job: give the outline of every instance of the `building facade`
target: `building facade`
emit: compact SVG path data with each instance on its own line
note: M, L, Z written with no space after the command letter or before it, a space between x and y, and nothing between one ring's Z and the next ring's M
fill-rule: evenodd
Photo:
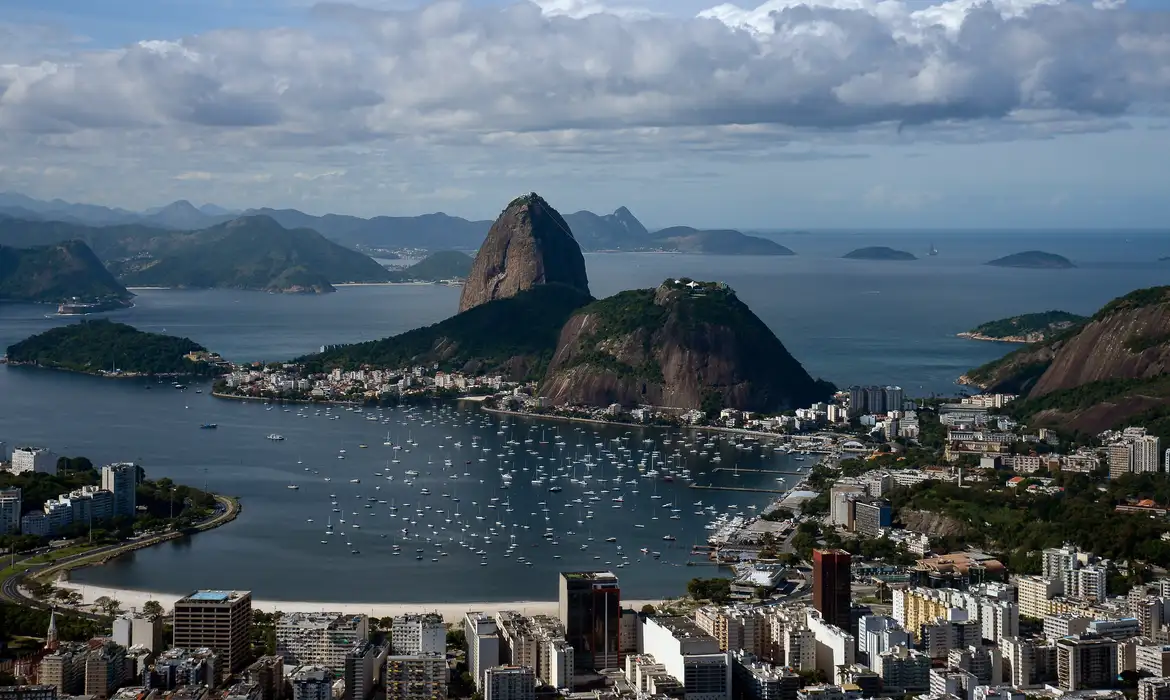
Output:
M850 613L851 607L851 555L843 550L817 550L813 551L813 605L826 622L846 630L852 629Z
M249 651L252 616L252 599L250 591L213 591L205 590L195 592L177 601L173 609L173 643L175 647L192 648L209 648L219 656L225 673L234 673L244 668L249 663Z
M561 572L559 582L559 619L564 627L566 640L574 650L574 661L578 671L589 671L610 668L617 668L620 664L620 640L621 616L620 589L617 576L607 571L588 571L584 572Z

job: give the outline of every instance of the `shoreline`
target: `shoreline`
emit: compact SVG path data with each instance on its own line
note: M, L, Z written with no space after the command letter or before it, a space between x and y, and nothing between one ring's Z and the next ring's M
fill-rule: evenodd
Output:
M969 332L956 333L956 337L972 340L988 342L997 342L1015 344L1030 344L1034 342L1043 342L1044 338L1035 341L1029 340L1022 336L1008 336L1000 338L988 336L982 334Z
M485 611L516 610L526 615L557 615L558 600L547 600L440 602L348 602L279 600L266 598L253 598L252 609L269 613L278 611L286 613L333 611L350 614L367 614L373 617L383 617L422 612L436 612L442 615L446 623L458 622L468 611ZM187 595L109 587L66 581L56 583L58 588L74 591L82 596L84 606L91 606L96 599L104 596L120 601L125 609L140 608L149 600L158 601L167 611L172 608L175 601ZM623 606L638 609L647 604L659 604L666 599L623 600Z

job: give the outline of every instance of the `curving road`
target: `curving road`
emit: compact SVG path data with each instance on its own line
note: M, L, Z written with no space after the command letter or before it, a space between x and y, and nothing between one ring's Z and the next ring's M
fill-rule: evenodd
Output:
M192 527L188 532L170 531L132 541L103 546L51 562L31 565L26 569L10 574L0 582L0 599L23 606L44 608L50 606L24 594L20 587L26 578L43 576L85 565L89 562L105 561L132 551L182 537L188 534L210 530L232 521L239 515L240 504L234 499L214 494L217 503L215 510L210 517ZM52 550L42 549L32 553L16 562L21 563ZM78 612L83 615L94 617L99 616Z

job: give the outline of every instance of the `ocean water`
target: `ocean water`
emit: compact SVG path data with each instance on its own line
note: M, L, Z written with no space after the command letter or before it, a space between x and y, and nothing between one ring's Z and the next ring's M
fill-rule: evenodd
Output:
M690 543L702 540L707 517L694 515L693 501L742 509L767 502L769 494L690 490L680 481L649 480L634 494L623 473L622 494L630 503L617 510L597 486L568 486L555 494L523 477L566 457L548 446L523 447L538 432L557 430L586 447L624 437L645 452L671 453L661 434L616 434L568 424L545 428L522 421L507 428L472 407L428 418L392 413L385 425L346 413L338 420L208 397L159 385L6 367L0 369L0 441L46 445L63 455L86 455L95 461L136 460L154 477L166 476L242 497L245 511L238 522L181 543L157 547L77 575L94 584L179 592L198 586L252 588L260 598L353 601L511 600L555 597L555 570L631 562L619 570L628 597L675 594L690 577L710 571L688 565ZM1167 283L1170 236L1145 233L834 233L776 236L799 256L754 258L660 254L599 254L586 256L592 291L598 297L683 276L728 282L812 374L844 386L854 383L902 384L908 395L955 392L954 378L968 369L1010 351L1014 346L958 339L955 334L982 322L1014 314L1051 309L1088 313L1131 289ZM342 287L335 295L300 297L229 291L140 291L134 308L107 315L146 330L186 335L233 360L279 360L314 351L322 344L374 339L440 320L454 312L460 290L435 286ZM489 565L457 543L448 556L431 556L437 535L420 563L404 539L399 557L390 553L395 530L387 504L363 521L355 556L344 545L319 543L334 500L357 504L370 497L424 508L423 528L451 526L431 513L452 503L440 494L450 485L465 508L495 514L491 498L510 499L513 510L487 546ZM0 305L0 346L65 322L38 305ZM745 471L734 477L707 456L686 456L697 482L783 488L785 475ZM980 265L986 260L1030 248L1065 254L1079 266L1071 270L1011 270ZM850 261L838 256L863 245L888 245L922 254L933 242L941 255L908 262ZM722 444L722 466L793 471L800 466L784 456L763 457ZM385 432L400 442L404 428L421 445L393 468L394 484L372 474L386 469ZM509 438L521 440L510 460L517 486L498 488ZM475 434L492 450L484 463L448 446L459 440L467 451ZM666 499L680 509L680 520L651 520L652 503ZM574 500L589 489L601 498L588 520ZM546 527L575 532L554 549L539 535ZM513 533L531 566L502 555ZM446 459L470 467L449 482L440 465ZM410 466L424 474L410 487L401 482ZM287 435L281 444L263 439L271 431ZM218 431L199 431L202 422L218 422ZM606 478L616 478L617 466L606 462ZM640 554L642 547L662 553L658 559Z

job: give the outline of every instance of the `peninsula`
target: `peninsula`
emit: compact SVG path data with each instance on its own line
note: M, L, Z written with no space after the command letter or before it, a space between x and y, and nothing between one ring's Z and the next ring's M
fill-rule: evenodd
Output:
M870 246L856 249L847 253L842 257L846 259L869 260L898 261L908 261L917 260L916 256L909 252L882 246Z
M440 251L427 256L422 260L403 269L390 271L391 282L440 282L460 280L466 279L470 271L473 259L465 253L458 251Z
M984 263L989 266L1031 269L1068 269L1076 267L1070 260L1060 255L1046 252L1033 250L1013 254Z
M958 337L976 340L1015 343L1031 343L1043 341L1054 334L1065 330L1086 320L1083 316L1062 311L1053 310L1044 312L1019 315L985 323L965 332L957 333Z
M62 326L30 337L7 348L7 363L71 371L107 377L166 376L211 376L221 372L224 361L217 355L208 352L206 348L186 338L143 332L125 324L99 319Z

